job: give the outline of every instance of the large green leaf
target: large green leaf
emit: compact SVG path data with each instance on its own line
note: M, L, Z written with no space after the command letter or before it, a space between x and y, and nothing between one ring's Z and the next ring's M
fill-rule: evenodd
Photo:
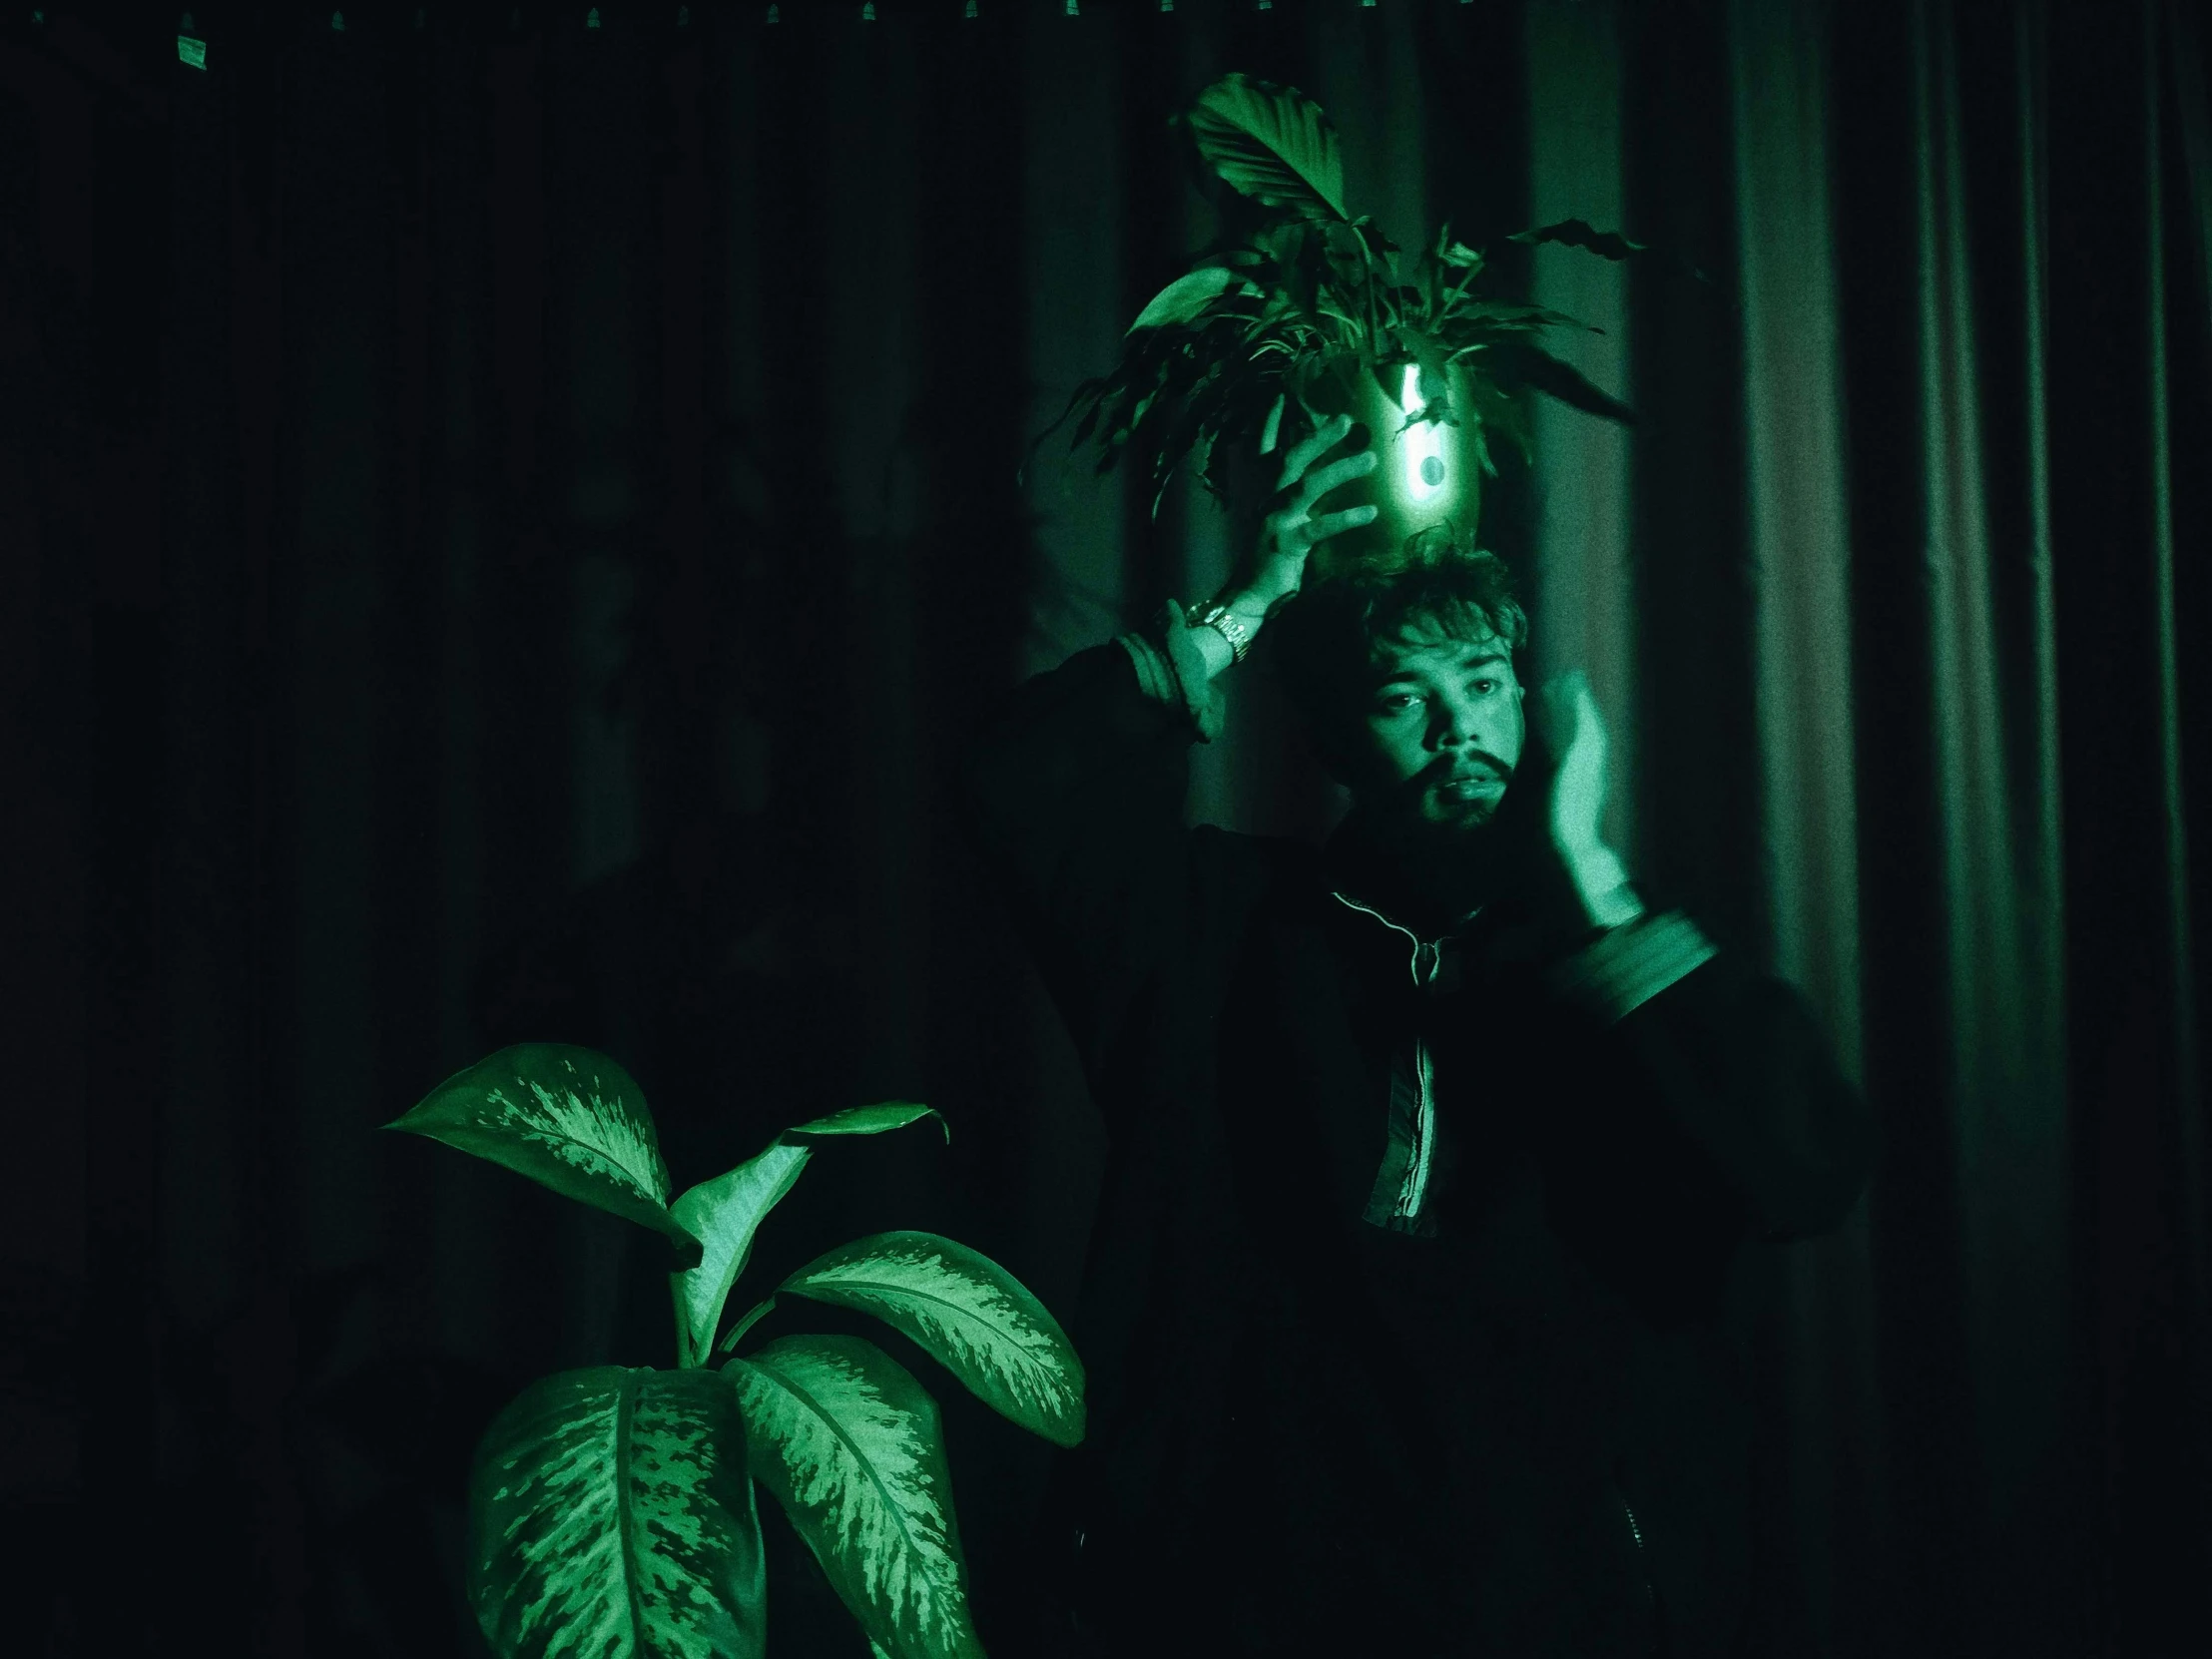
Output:
M870 1638L899 1659L982 1659L968 1608L964 1570L936 1404L911 1375L872 1345L849 1337L784 1338L724 1368L746 1419L752 1473L780 1500L839 1595Z
M727 1382L711 1373L600 1368L554 1375L531 1386L498 1415L480 1443L472 1473L467 1594L487 1641L501 1659L754 1659L765 1652L765 1565L740 1409Z
M699 1260L700 1244L668 1212L669 1176L638 1084L611 1058L586 1048L555 1044L525 1044L508 1047L445 1080L404 1116L383 1127L423 1135L495 1162L567 1195L664 1233L676 1244L685 1267Z
M1321 107L1298 90L1233 72L1201 91L1185 118L1202 159L1231 187L1252 200L1310 219L1345 220L1341 158L1335 128Z
M952 1372L971 1391L1011 1420L1064 1447L1079 1444L1084 1432L1084 1371L1071 1343L1046 1309L1015 1277L985 1255L947 1238L904 1230L862 1238L825 1254L788 1278L776 1294L791 1293L876 1315L902 1332Z
M1134 333L1143 329L1191 322L1214 300L1233 288L1239 291L1258 291L1233 271L1220 267L1202 267L1176 279L1150 300L1125 332Z
M702 1241L703 1253L698 1267L671 1275L681 1343L680 1363L687 1367L703 1366L710 1357L716 1329L731 1289L748 1264L759 1227L769 1211L789 1193L813 1154L809 1145L779 1140L754 1158L723 1175L689 1189L671 1207L676 1220Z

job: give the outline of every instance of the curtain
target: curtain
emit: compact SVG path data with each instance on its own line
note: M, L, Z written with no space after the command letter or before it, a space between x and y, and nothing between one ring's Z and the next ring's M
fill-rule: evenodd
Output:
M431 1143L375 1129L501 1043L543 1037L603 1047L641 1080L679 1186L747 1157L782 1126L861 1099L926 1099L955 1125L949 1148L891 1137L822 1157L763 1235L764 1274L866 1230L924 1226L987 1250L1072 1319L1103 1144L1072 1055L950 814L950 762L995 694L1156 607L1213 593L1256 524L1178 483L1155 521L1145 488L1037 436L1215 227L1166 118L1231 68L1301 86L1341 129L1348 199L1410 247L1447 219L1511 287L1597 325L1560 348L1639 413L1631 430L1541 408L1533 457L1489 490L1482 529L1530 598L1538 669L1587 668L1614 740L1609 830L1634 869L1810 994L1881 1119L1882 1166L1847 1228L1791 1250L1790 1296L1759 1332L1759 1654L2135 1655L2212 1642L2212 1368L2202 1070L2212 295L2212 151L2202 19L2180 0L1184 0L407 8L171 19L17 8L0 35L0 603L12 1079L4 1189L6 1561L37 1652L138 1653L210 1629L253 1654L481 1652L459 1585L466 1456L493 1409L551 1369L670 1363L664 1264L643 1236ZM985 1642L1042 1652L1027 1543L1047 1454L947 1384L938 1387ZM1276 688L1247 669L1193 775L1192 820L1318 836L1345 804L1296 747ZM802 1546L771 1517L772 1624L781 1652L865 1651ZM1649 245L1622 265L1503 239L1572 216Z

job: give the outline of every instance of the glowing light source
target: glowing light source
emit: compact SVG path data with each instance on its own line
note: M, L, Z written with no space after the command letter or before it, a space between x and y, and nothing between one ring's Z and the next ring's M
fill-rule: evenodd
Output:
M179 60L187 66L206 71L206 42L196 36L196 23L189 11L181 19L177 45Z
M1414 504L1426 503L1444 487L1448 474L1438 421L1417 420L1402 434L1403 486L1407 499ZM1416 363L1405 363L1398 402L1409 417L1426 408L1419 394L1419 369Z

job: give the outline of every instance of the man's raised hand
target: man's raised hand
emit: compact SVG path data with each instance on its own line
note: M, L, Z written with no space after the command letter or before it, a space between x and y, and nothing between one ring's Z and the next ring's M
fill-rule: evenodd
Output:
M1252 580L1242 585L1245 591L1270 604L1298 590L1311 549L1334 535L1373 521L1379 509L1371 503L1315 517L1313 510L1320 498L1346 482L1374 471L1381 458L1373 447L1309 471L1323 454L1344 440L1353 425L1351 414L1340 414L1304 438L1285 454L1274 507L1263 522L1254 558Z

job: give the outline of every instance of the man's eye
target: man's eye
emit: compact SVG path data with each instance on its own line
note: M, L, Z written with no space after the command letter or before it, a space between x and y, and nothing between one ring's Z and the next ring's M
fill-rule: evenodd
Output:
M1487 695L1489 691L1495 688L1498 683L1495 679L1485 677L1474 680L1472 684L1478 692Z
M1378 707L1381 712L1394 714L1402 711L1411 705L1414 700L1411 694L1387 694L1379 701Z

